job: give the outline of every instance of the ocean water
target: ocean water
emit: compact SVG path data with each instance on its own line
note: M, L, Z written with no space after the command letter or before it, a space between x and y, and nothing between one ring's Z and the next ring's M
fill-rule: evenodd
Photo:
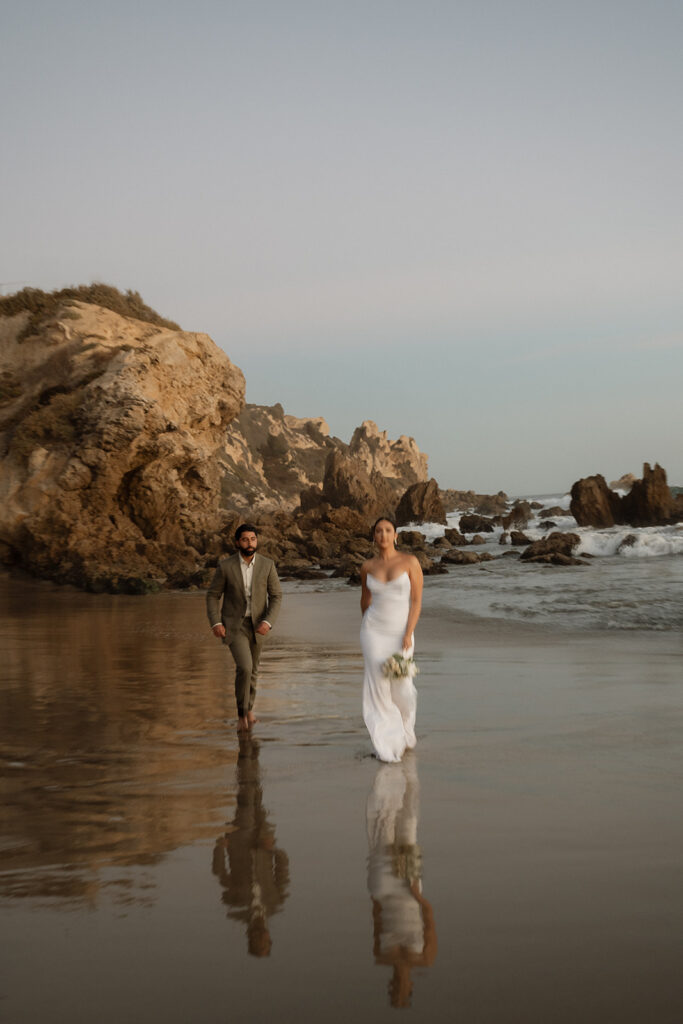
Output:
M480 565L449 567L448 575L431 579L425 593L425 608L445 603L450 609L480 617L537 623L558 629L679 630L683 625L683 522L673 526L640 528L622 526L600 530L579 526L569 511L570 496L565 493L525 499L542 503L544 508L562 507L566 514L552 517L553 528L542 527L543 509L539 510L523 532L533 541L555 531L578 533L582 541L575 554L586 557L587 565L567 567L526 564L506 552L523 550L501 544L502 527L484 535L486 543L474 549L492 553L497 559ZM418 527L430 541L444 535L445 527L439 524L425 524ZM459 528L461 512L448 515L448 527Z

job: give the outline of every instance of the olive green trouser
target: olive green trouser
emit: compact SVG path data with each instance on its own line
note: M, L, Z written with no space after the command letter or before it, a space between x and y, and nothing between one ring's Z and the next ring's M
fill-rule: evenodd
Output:
M229 647L235 662L236 669L235 680L235 694L238 716L243 717L253 708L256 692L256 686L258 675L258 668L262 645L262 637L256 633L251 619L245 617L237 631L232 638L228 638Z

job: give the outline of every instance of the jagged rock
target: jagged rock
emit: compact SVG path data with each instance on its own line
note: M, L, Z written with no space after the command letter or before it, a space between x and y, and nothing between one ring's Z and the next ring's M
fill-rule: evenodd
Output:
M539 518L546 519L553 517L564 517L569 515L569 511L559 506L553 506L551 507L543 508Z
M457 545L459 544L463 545L467 543L466 539L460 531L454 528L447 528L444 533L444 537L450 544Z
M196 579L225 519L219 505L220 482L217 456L229 422L239 413L244 401L244 375L206 335L190 333L121 315L103 307L71 299L56 305L41 322L23 312L1 319L3 341L1 379L21 382L20 390L5 387L0 400L0 539L10 558L34 574L94 589L140 591L156 583L185 583Z
M460 530L464 533L472 533L493 532L496 524L493 519L486 518L480 515L473 514L469 515L464 515L460 517L459 526Z
M375 471L369 474L358 461L342 454L333 449L329 454L325 466L322 491L324 499L333 507L349 508L362 513L370 518L380 515L384 512L389 513L393 506L393 494L381 474Z
M494 495L478 494L471 490L465 491L447 489L440 492L444 507L447 512L460 511L473 511L481 515L489 516L503 514L507 511L509 500L503 490Z
M278 508L293 511L300 502L305 511L314 508L324 501L322 486L328 457L332 450L348 457L371 478L378 473L383 479L382 489L387 495L387 508L393 509L404 490L413 483L427 478L427 455L421 454L413 438L403 436L394 442L370 420L355 429L350 445L330 435L329 426L322 417L301 418L286 414L280 403L270 406L247 404L226 431L225 449L220 458L222 481L222 503L224 507L253 515Z
M469 543L474 546L481 545L485 544L486 542L485 538L480 534L475 534L471 539Z
M395 441L388 440L387 431L381 431L373 421L367 419L354 431L348 449L349 456L361 463L368 474L379 473L394 495L394 505L408 487L414 484L426 482L428 478L428 463L427 456L420 452L414 439L403 434Z
M437 482L433 478L428 481L414 484L404 493L397 507L395 516L397 524L400 526L412 523L446 523L446 517Z
M556 532L530 544L522 553L521 557L522 561L531 561L540 560L547 561L546 556L559 555L566 557L571 557L574 550L580 542L579 534L572 533Z
M542 503L541 503L537 501L532 501L530 504L530 508L535 511L542 509L543 507Z
M667 482L665 470L656 463L653 470L646 462L643 467L643 478L633 484L630 492L622 497L609 489L603 477L598 475L579 480L572 486L570 511L579 525L601 528L622 524L637 526L664 525L677 518L677 510Z
M643 526L663 524L670 520L673 510L673 498L667 482L666 471L656 463L653 469L646 462L643 467L643 478L634 482L629 493L622 497L620 513L621 521L634 526Z
M541 520L539 523L539 527L544 530L549 530L556 529L557 525L554 521L550 520Z

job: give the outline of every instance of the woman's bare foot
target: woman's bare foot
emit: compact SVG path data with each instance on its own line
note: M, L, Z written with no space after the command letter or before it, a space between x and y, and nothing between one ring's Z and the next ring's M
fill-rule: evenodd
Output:
M246 718L249 728L255 723L259 721L252 711L248 711Z

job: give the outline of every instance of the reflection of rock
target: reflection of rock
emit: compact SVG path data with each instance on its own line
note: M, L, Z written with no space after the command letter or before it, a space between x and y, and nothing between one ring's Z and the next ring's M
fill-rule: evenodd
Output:
M260 782L258 741L248 736L240 737L237 767L237 805L231 824L214 848L212 869L223 889L222 900L228 907L228 917L245 923L249 954L259 957L268 956L272 945L268 925L269 917L281 909L288 895L289 877L289 862L286 853L276 847L274 826L268 821Z
M24 578L1 576L0 581L0 617L2 621L3 685L0 689L0 748L3 758L0 895L12 899L49 900L52 907L93 907L98 901L153 904L159 894L147 871L177 849L214 840L225 817L224 781L218 766L229 767L235 758L222 733L207 727L226 704L224 670L217 674L212 644L202 643L190 621L200 615L191 595L160 594L142 608L115 595L86 595Z
M636 526L663 525L677 519L679 512L667 483L666 471L656 463L653 470L646 462L643 468L643 478L634 482L629 493L622 497L609 489L603 477L598 475L579 480L573 486L571 492L571 513L579 525L600 528L612 527L616 524L626 524Z
M446 517L436 480L432 478L428 481L414 484L403 494L396 510L396 521L399 526L414 523L426 523L424 522L446 524Z
M389 997L392 1007L409 1006L413 987L411 972L414 966L432 966L437 955L437 940L432 907L422 894L422 857L417 837L419 806L419 786L415 758L409 757L397 765L384 765L378 769L366 806L366 818L369 853L368 860L368 889L372 900L374 941L373 948L375 963L393 967L393 973L389 985Z

